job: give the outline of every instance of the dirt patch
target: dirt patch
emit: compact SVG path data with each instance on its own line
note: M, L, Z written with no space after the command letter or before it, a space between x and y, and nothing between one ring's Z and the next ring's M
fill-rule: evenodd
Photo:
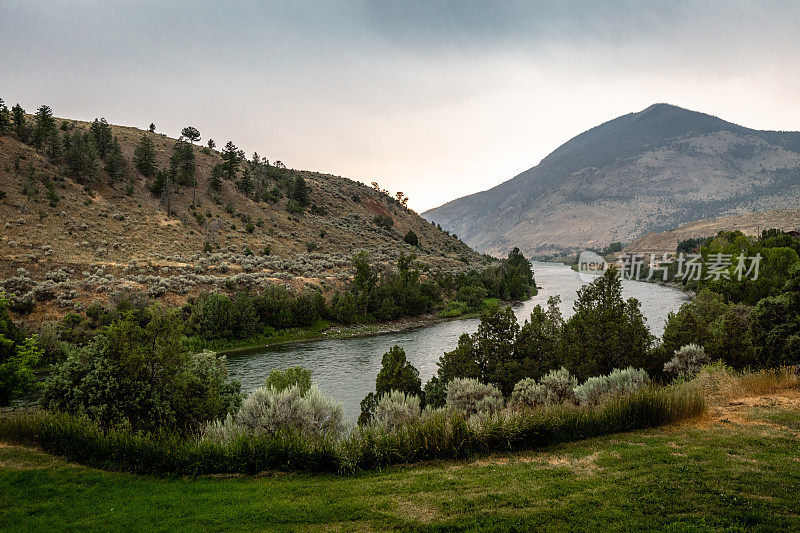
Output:
M547 467L558 468L566 468L581 474L592 474L599 469L596 462L601 452L595 452L587 456L580 457L561 455L549 453L538 453L530 452L516 455L510 457L506 456L491 457L472 462L468 466L507 465L509 462L539 464Z
M39 470L52 468L58 465L78 468L78 466L70 463L64 463L62 460L31 447L0 443L0 469L7 470L16 471Z
M701 428L707 428L718 424L755 425L787 429L783 425L768 421L757 419L751 417L752 411L759 408L779 408L792 411L800 411L800 389L788 389L776 393L736 398L709 408L705 416L693 420L689 424Z
M433 506L407 500L399 500L397 503L397 507L398 515L404 517L409 517L423 523L428 523L439 516L439 510L434 507Z

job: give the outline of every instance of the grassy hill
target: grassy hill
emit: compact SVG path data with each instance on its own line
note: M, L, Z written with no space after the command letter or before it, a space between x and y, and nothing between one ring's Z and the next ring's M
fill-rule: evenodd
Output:
M621 116L578 135L544 158L538 165L491 189L452 201L422 214L428 219L457 234L477 250L498 255L504 254L512 246L518 246L527 255L537 257L565 255L588 248L600 249L613 242L629 242L646 233L665 230L690 221L733 214L779 208L795 209L800 203L800 133L753 130L704 114L665 104L656 104L642 111Z
M220 152L203 146L192 146L196 162L197 187L182 187L171 197L171 211L168 215L164 200L148 190L154 178L143 176L132 162L134 151L144 135L155 144L157 166L166 170L177 139L132 127L110 125L111 133L118 139L125 160L124 177L114 181L100 168L96 185L86 186L71 177L64 164L53 163L45 148L38 150L9 133L0 139L0 222L3 226L0 249L0 290L36 304L31 320L39 321L98 300L105 301L118 289L137 289L175 304L203 290L282 283L299 290L308 285L321 288L326 295L350 280L352 255L364 250L379 265L393 264L401 253L415 253L425 268L455 271L479 264L485 260L459 240L436 228L384 191L338 176L269 166L270 173L255 185L278 194L269 201L242 193L234 181L224 179L218 194L208 187L214 166L221 162ZM309 190L310 206L290 213L288 193L293 179L302 176ZM58 132L89 131L90 123L65 119L54 119ZM418 236L419 246L408 245L403 238L410 229Z

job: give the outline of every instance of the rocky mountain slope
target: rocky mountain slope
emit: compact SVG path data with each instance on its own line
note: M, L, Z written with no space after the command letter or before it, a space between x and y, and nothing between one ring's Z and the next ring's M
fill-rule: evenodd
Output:
M310 205L300 212L290 212L286 189L277 199L256 201L237 187L235 181L223 179L220 191L214 194L208 185L215 165L221 162L220 152L194 144L197 187L181 187L171 198L172 213L168 216L163 199L148 190L154 178L143 176L132 162L133 152L144 135L154 142L158 167L167 169L176 139L133 127L110 126L119 141L126 161L124 178L112 182L101 169L97 185L85 186L70 177L65 164L52 162L46 151L21 142L13 132L0 137L0 289L19 300L36 301L35 314L55 316L97 300L104 301L119 289L132 288L176 304L202 290L281 283L300 289L311 284L327 293L346 284L352 274L351 261L354 254L365 250L373 263L388 265L395 262L400 253L415 253L425 268L458 271L487 261L457 238L441 231L385 192L339 176L287 169L280 171L280 181L264 177L264 189L280 188L299 175L308 185ZM58 130L89 131L90 123L55 118ZM418 236L419 246L408 245L403 238L410 229Z
M776 228L786 231L795 231L800 230L800 210L776 209L763 212L746 213L695 221L684 224L675 229L656 233L648 233L640 237L622 250L627 253L648 254L652 253L659 254L667 252L675 252L677 245L682 241L693 238L701 238L713 236L722 231L740 231L747 235L753 236L760 235L762 231L766 229Z
M424 217L455 233L479 251L500 255L513 246L519 246L524 253L539 257L565 254L589 247L600 248L614 241L629 242L643 234L675 227L682 223L704 218L777 208L796 208L800 203L800 133L751 130L709 115L664 104L656 104L640 112L622 116L578 135L543 159L540 164L489 190L464 197L423 213Z

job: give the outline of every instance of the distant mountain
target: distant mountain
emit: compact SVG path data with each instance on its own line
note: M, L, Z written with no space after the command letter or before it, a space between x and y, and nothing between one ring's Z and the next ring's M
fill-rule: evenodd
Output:
M800 203L800 133L753 130L701 113L666 104L655 104L640 112L625 115L595 127L575 137L544 158L538 165L491 189L455 200L423 213L424 217L455 233L468 244L482 252L501 255L517 245L524 253L539 257L573 252L588 247L601 247L615 241L630 242L642 234L673 228L684 222L730 214L779 208L796 208Z

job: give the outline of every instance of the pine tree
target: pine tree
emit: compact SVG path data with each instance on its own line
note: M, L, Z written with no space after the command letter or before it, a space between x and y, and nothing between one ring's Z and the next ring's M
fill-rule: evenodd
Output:
M192 126L187 126L181 130L181 135L190 141L193 146L193 143L199 141L201 137L198 129Z
M66 153L66 160L70 174L77 182L87 185L94 185L97 180L98 161L99 157L93 139L90 135L82 135L80 131L74 130L69 143L69 148Z
M47 148L47 154L51 163L59 163L62 161L64 154L64 147L60 136L56 130L51 134Z
M167 173L159 169L156 174L154 179L152 183L148 185L148 189L149 189L151 193L157 196L161 196L167 184L168 178Z
M106 162L106 171L113 182L118 181L124 178L126 173L126 161L122 152L120 144L117 137L113 137L113 139Z
M174 187L181 186L189 186L193 187L193 204L196 203L196 188L197 184L196 173L196 161L193 146L183 140L179 140L173 147L173 153L170 159L170 176Z
M239 166L239 161L240 161L237 147L230 141L228 141L222 153L222 158L224 162L225 176L230 180L234 180Z
M11 128L11 120L10 113L2 98L0 98L0 135L3 135L9 132Z
M301 206L304 207L310 203L308 186L302 176L296 176L292 183L289 196Z
M222 177L225 173L224 164L220 163L213 167L212 172L211 178L209 181L209 186L212 191L216 193L220 191L222 183Z
M251 171L249 165L245 164L243 168L241 177L238 183L237 182L237 186L248 198L254 189L254 185L251 176Z
M151 139L146 135L142 135L140 142L134 152L134 164L141 174L147 177L155 176L157 170L156 161L156 154L155 147Z
M106 120L103 118L101 119L95 119L90 128L91 133L100 158L106 161L111 151L113 142L113 135L110 126Z
M55 123L53 116L52 110L48 105L43 105L38 108L35 117L34 144L37 149L41 149L50 136L55 130Z
M208 139L207 144L207 145L210 150L213 150L214 149L216 145L214 140L212 139Z
M28 138L28 133L26 123L26 118L25 111L18 102L11 110L15 133L21 141L26 142Z
M171 215L171 203L173 191L175 184L173 177L170 172L159 169L154 180L148 187L152 194L160 197L166 208L167 214Z
M151 123L148 128L151 133L154 133L156 128L155 124L153 123Z

